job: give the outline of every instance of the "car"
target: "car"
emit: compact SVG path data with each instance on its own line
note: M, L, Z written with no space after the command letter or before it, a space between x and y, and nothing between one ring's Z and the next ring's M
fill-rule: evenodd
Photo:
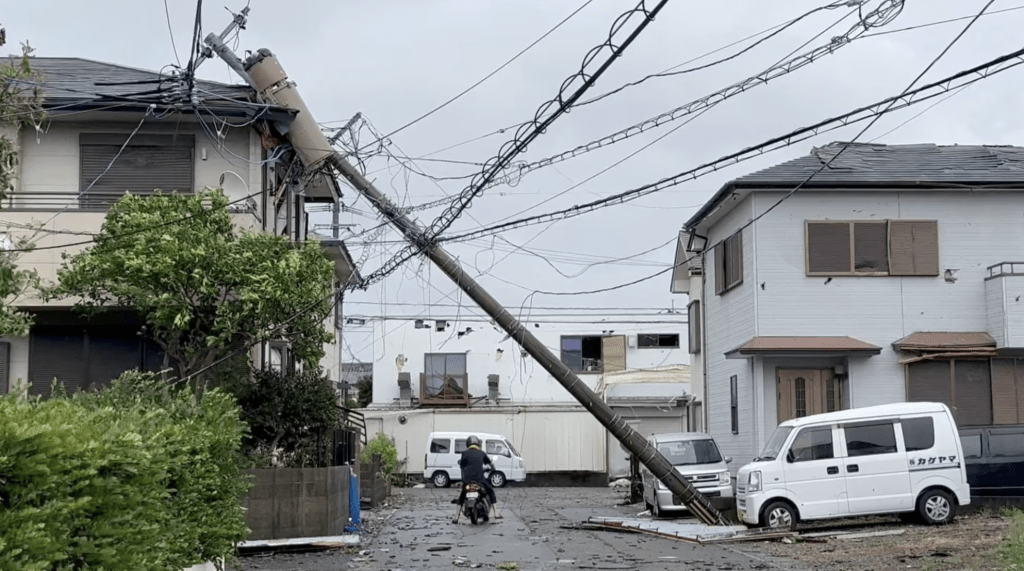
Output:
M1024 496L1024 425L997 425L981 427L965 427L958 429L966 463L967 479L971 489L972 496L985 497L1019 498Z
M681 432L651 435L648 439L651 446L656 448L676 469L684 477L717 509L722 510L730 509L733 505L734 495L728 464L732 459L727 457L723 458L716 442L709 434L697 432ZM688 511L679 498L675 495L645 467L641 471L644 502L654 517L658 518L666 515Z

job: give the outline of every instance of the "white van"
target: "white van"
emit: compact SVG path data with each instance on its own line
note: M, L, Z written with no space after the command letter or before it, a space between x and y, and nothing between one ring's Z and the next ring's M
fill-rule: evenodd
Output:
M507 481L525 481L526 477L525 463L510 441L496 434L459 432L434 432L428 436L425 460L424 478L431 481L435 487L448 487L452 481L461 481L461 471L459 464L461 453L467 449L466 440L471 435L475 435L482 440L484 450L492 461L494 468L489 477L490 484L496 488L504 487Z
M952 414L944 404L919 402L873 406L804 417L782 422L770 438L760 456L739 469L737 476L737 514L741 522L755 525L792 528L798 521L892 513L917 514L928 524L947 523L954 518L958 507L971 503L961 441Z

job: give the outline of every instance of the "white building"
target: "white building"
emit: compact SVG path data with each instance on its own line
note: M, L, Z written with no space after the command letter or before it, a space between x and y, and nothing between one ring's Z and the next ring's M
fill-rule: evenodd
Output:
M789 418L834 410L905 401L939 401L950 405L960 426L1024 423L1024 361L1013 358L1024 354L1024 264L1020 264L1024 235L1024 147L853 144L794 194L786 196L830 160L843 145L837 143L813 150L811 154L728 182L686 225L681 247L673 278L673 292L691 292L700 326L691 356L695 370L702 367L704 404L708 429L737 468L755 456L778 423Z
M369 435L381 431L394 437L408 474L422 473L427 436L432 431L453 430L498 433L510 439L524 457L531 477L570 475L580 481L620 474L623 452L606 431L572 396L497 326L481 318L445 316L425 320L396 317L374 321L373 405L365 412ZM532 333L574 370L591 389L601 392L622 415L635 420L638 430L687 429L690 399L685 343L686 327L684 315L667 314L655 316L550 317L522 318ZM638 376L636 370L650 370Z

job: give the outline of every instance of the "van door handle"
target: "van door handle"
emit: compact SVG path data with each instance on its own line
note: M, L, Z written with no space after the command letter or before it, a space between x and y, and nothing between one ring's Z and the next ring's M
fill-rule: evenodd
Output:
M832 474L838 474L839 470L837 466L829 466L831 467L827 467L827 473L831 475Z
M859 466L855 464L852 464L847 466L847 471L852 473L853 472L858 472L859 470Z

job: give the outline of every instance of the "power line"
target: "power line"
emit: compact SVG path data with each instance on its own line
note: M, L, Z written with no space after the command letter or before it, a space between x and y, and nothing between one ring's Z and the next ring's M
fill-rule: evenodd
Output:
M459 241L486 236L494 233L541 223L552 222L584 214L599 208L624 203L716 172L727 167L792 145L800 141L899 109L903 109L934 98L1024 64L1024 48L916 89L811 125L736 152L656 182L573 207L477 229L457 236L441 237L440 242Z
M173 29L171 21L169 10L168 0L164 0L165 13L168 26L168 29L173 52L179 68L181 67L181 63L175 43Z
M578 8L539 38L489 74L457 95L416 119L395 130L380 139L390 138L394 135L419 122L447 106L465 95L512 63L555 31L594 1L588 0Z
M973 18L969 15L961 17L939 21L918 25L892 30L871 33L861 36L865 38L916 30L951 23ZM1024 6L1016 6L1018 7L1009 8L986 13L984 16L990 16L1003 13L1020 10L1024 9Z

